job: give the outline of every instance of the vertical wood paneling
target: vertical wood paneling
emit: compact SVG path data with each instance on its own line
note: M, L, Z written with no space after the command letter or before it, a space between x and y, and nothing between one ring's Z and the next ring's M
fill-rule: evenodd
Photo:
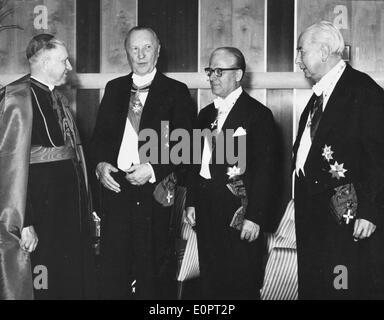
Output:
M77 67L77 72L82 73L96 73L100 72L100 27L100 1L86 1L76 0L76 29L77 55L76 59Z
M72 63L75 56L76 45L75 38L75 0L68 0L64 1L56 0L15 0L8 2L8 7L14 9L13 15L8 17L5 22L11 24L16 24L23 28L23 30L9 30L0 33L0 73L24 73L28 72L28 64L25 55L25 49L28 43L33 36L39 33L51 33L66 43ZM34 20L39 15L34 13L34 8L39 5L43 5L47 7L48 11L48 29L35 29Z
M209 58L214 49L218 47L232 45L232 4L233 0L200 0L200 11L201 15L200 20L200 63L201 71L209 65ZM214 97L209 89L201 89L199 92L199 110L212 102Z
M348 29L340 29L346 43L349 43L351 39L350 27L351 13L352 3L356 1L344 0L297 0L297 27L298 35L307 27L315 23L325 20L332 22L336 22L339 20L335 20L340 13L340 11L335 9L338 6L345 6L348 12L347 16L348 22Z
M198 0L180 0L176 1L170 0L140 0L138 3L138 24L144 26L148 26L154 29L158 36L161 42L161 50L158 65L159 70L166 72L197 72L198 20Z
M384 71L384 1L352 1L352 20L351 25L352 39L351 43L353 56L352 57L352 65L356 68L363 71Z
M201 38L200 41L200 65L202 69L201 72L208 64L210 55L215 48L219 47L232 45L232 4L233 0L201 0L200 3L201 8L200 9L201 14L200 29Z
M264 11L264 0L227 0L223 1L219 0L201 0L201 25L200 62L202 69L209 64L209 57L213 50L221 46L234 46L240 49L243 53L246 59L248 71L264 71Z
M137 0L100 0L101 2L101 72L124 72L129 73L130 71L124 47L124 40L128 31L137 24L137 18L136 14L137 8Z
M268 0L267 41L267 71L270 72L293 71L293 49L295 44L293 43L294 27L294 0L287 0L283 1L273 0Z
M291 166L293 118L293 90L267 90L267 106L272 110L278 128L279 144L279 165L276 169L277 178L278 180L276 184L281 187L275 191L282 196L280 203L276 204L276 223L283 212L286 205L291 198ZM287 72L293 70L293 51L294 45L293 41L294 31L294 0L281 1L277 0L268 0L267 19L267 71L274 72Z
M280 202L276 204L275 210L276 218L276 223L284 212L284 209L289 201L292 197L291 192L291 166L292 150L293 110L293 90L267 90L267 105L273 113L277 127L278 135L278 164L276 168L276 193L280 195L278 198Z
M214 49L223 46L234 46L240 49L243 53L245 57L247 65L247 71L265 71L264 51L265 47L264 38L264 26L265 0L200 0L200 7L201 16L200 27L200 60L201 72L209 63L209 58ZM209 89L200 90L200 108L204 107L213 101L213 97ZM251 95L261 101L265 100L264 90L247 90ZM243 85L246 87L246 81Z
M264 16L265 12L264 7L264 1L244 0L233 0L232 27L232 43L231 45L240 49L246 58L247 66L247 71L253 72L260 71L265 71L264 50L265 46L264 39Z
M100 10L99 1L76 1L77 21L77 55L76 59L78 72L91 73L98 73L100 69ZM78 126L82 140L84 146L87 154L89 142L95 125L99 102L99 90L77 90L77 112L76 116Z
M93 132L96 121L97 114L100 100L99 90L77 90L77 106L76 119L81 138L84 145L87 150L88 150L89 143Z

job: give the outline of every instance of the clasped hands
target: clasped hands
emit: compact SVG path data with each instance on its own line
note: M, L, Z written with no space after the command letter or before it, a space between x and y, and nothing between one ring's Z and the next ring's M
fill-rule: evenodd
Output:
M110 164L105 162L100 162L96 168L96 176L103 186L108 189L117 193L121 192L120 184L111 176L111 172L118 172L117 168ZM150 180L152 176L152 172L151 168L149 164L134 164L126 171L126 175L125 177L128 182L133 185L143 185Z
M246 241L251 242L255 241L258 237L260 233L260 226L257 224L249 220L245 219L244 219L240 235L241 240L248 240ZM184 217L184 221L192 226L192 227L196 225L195 207L187 207L184 213L185 219Z

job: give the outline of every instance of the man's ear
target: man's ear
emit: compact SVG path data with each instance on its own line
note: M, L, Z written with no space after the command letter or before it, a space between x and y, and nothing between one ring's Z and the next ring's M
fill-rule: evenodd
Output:
M322 62L326 62L331 54L331 51L329 46L328 45L322 44L320 48L321 56L321 58Z
M244 73L243 70L239 69L240 70L236 70L236 81L239 82L240 82L242 78Z

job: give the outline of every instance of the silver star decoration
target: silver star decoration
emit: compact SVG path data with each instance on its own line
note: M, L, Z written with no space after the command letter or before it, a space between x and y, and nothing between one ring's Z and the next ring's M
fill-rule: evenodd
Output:
M323 149L323 151L322 156L329 162L332 158L333 160L333 158L332 154L335 153L331 150L331 146L329 146L325 145Z
M331 170L330 168L329 172L332 174L332 178L337 178L338 180L342 177L345 178L345 172L349 171L346 169L344 169L344 163L340 164L339 165L337 161L332 165L330 165Z
M229 176L229 180L230 179L240 174L240 167L239 169L236 165L232 167L228 167L227 170L227 175Z

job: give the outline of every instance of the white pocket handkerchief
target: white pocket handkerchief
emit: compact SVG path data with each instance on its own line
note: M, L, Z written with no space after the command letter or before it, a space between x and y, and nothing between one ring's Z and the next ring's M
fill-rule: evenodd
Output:
M245 129L242 127L238 127L234 133L233 136L234 137L242 136L247 134Z

